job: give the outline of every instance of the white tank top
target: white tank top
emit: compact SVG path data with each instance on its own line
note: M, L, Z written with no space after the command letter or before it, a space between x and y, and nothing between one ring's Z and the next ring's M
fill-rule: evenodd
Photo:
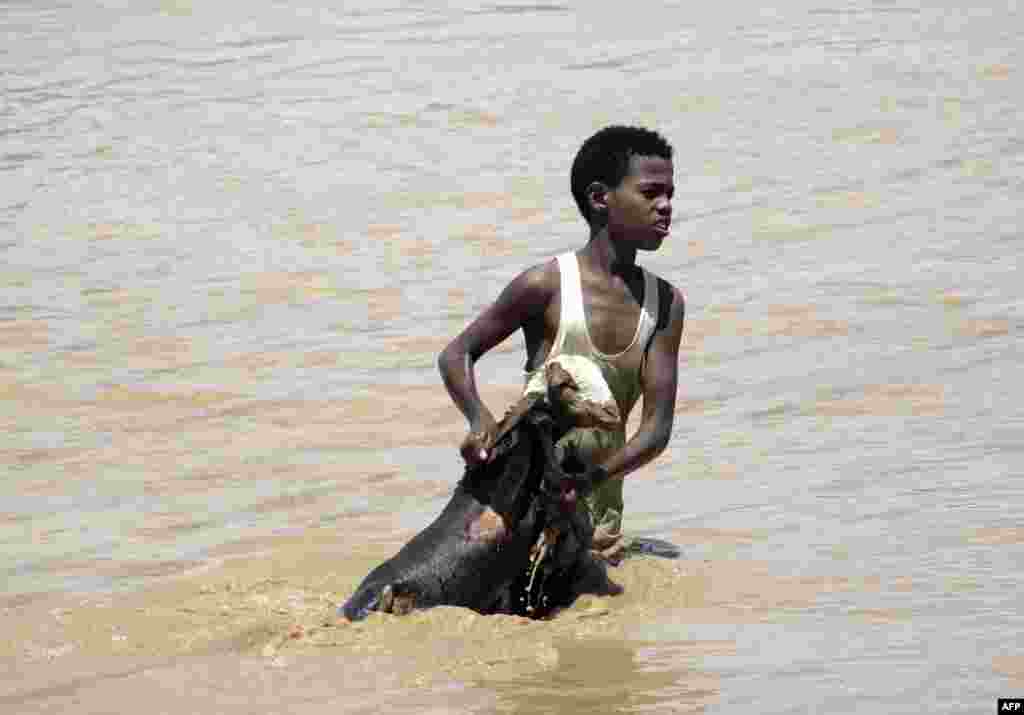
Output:
M547 392L543 368L549 363L557 360L573 375L580 387L582 397L603 403L611 396L615 398L621 417L623 430L629 414L641 394L641 376L644 360L632 360L632 364L640 367L627 368L619 366L630 351L645 350L656 328L659 309L659 300L656 277L641 268L644 279L644 301L632 341L624 350L615 354L604 354L592 344L586 322L578 260L574 252L568 252L557 257L561 286L561 300L558 330L553 344L542 365L526 374L526 385L524 393Z

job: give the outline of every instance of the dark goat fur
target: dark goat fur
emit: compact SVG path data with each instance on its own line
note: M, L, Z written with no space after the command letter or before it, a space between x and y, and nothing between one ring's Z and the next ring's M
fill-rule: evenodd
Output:
M397 613L440 605L464 606L485 614L500 613L541 616L570 603L581 592L614 593L620 589L607 579L604 564L591 557L589 547L593 529L585 509L577 509L567 494L581 494L590 488L591 475L588 471L568 472L555 459L553 444L564 432L544 399L532 396L519 401L502 420L489 463L467 470L442 513L393 557L372 570L340 610L350 620L360 620L373 611ZM554 535L539 565L532 564L541 535ZM489 531L479 526L484 523L496 526Z

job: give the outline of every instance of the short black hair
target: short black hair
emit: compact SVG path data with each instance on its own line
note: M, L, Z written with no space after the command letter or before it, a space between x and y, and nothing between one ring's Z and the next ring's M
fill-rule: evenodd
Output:
M572 195L584 219L590 222L591 218L586 189L594 181L602 182L611 189L617 188L628 174L630 158L634 156L654 156L671 160L673 149L666 139L656 132L641 127L613 125L602 129L587 139L580 148L572 164L570 182Z

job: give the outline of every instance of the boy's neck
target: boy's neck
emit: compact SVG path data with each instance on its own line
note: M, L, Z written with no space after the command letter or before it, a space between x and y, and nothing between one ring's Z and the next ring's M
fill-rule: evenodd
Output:
M608 275L628 275L633 269L636 264L636 248L611 239L606 226L591 232L590 240L579 252L580 257L584 258L592 268L600 271Z

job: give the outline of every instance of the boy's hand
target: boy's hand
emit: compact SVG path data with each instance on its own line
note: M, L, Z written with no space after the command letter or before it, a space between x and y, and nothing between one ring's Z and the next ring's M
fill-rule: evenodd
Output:
M484 464L490 460L498 426L492 417L488 416L482 419L478 428L469 432L460 446L460 452L468 467L473 467Z

